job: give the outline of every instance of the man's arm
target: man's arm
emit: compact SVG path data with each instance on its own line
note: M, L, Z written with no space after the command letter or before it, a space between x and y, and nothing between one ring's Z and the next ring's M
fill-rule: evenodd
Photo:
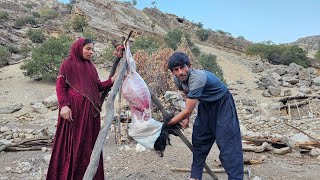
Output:
M168 125L172 125L177 123L187 118L191 115L193 110L196 106L198 102L198 100L196 99L192 99L186 98L186 108L171 119L168 123Z

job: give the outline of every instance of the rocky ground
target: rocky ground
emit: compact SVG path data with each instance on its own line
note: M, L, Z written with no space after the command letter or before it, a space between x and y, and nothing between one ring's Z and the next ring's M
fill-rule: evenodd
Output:
M53 83L32 80L24 77L19 67L21 63L0 68L0 110L7 112L17 110L11 113L0 114L0 139L2 144L9 141L18 142L22 140L41 137L55 133L55 128L57 113L56 109L48 97L55 94L55 87ZM168 146L163 157L159 157L157 153L152 150L146 150L142 148L133 141L125 141L120 144L115 143L115 132L110 130L105 144L103 153L104 157L105 178L110 179L130 179L134 180L161 179L167 180L188 179L190 172L181 172L171 171L175 168L189 168L192 158L192 154L178 137L171 137L172 146ZM260 112L262 108L266 111L273 110L259 105L276 101L280 96L262 96L266 89L261 89L259 83L262 75L251 70L257 62L244 56L205 46L200 46L201 51L215 53L218 57L218 62L224 70L224 76L237 102L238 111L244 133L252 133L271 134L282 132L274 127L281 123L280 118L274 119L274 123L266 126L271 120L273 116ZM314 180L319 179L320 159L315 149L315 152L294 152L283 155L278 155L268 152L257 153L249 152L244 153L245 159L263 159L262 164L246 165L245 169L250 170L250 178L246 175L245 179L252 179L297 180L303 179ZM45 179L46 173L51 152L51 147L42 147L40 151L0 152L0 180L9 179ZM206 163L213 169L221 168L218 156L218 150L216 146L211 150ZM319 120L314 119L311 127L303 129L319 139ZM107 72L100 67L101 80L107 78ZM192 128L188 128L183 132L190 140ZM228 179L225 173L216 173L220 179ZM292 135L299 133L287 127L284 129ZM291 88L292 95L299 92L299 88ZM316 95L316 88L311 88L311 95ZM204 179L210 179L210 175L204 174ZM256 113L246 113L250 110ZM302 123L301 127L305 127Z

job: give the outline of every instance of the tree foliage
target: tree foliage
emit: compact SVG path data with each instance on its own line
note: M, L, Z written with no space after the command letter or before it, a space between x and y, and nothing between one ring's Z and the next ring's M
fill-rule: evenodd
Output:
M75 15L73 19L71 24L73 28L76 32L83 32L84 29L87 24L85 17L80 15Z
M201 41L206 41L208 39L210 32L208 30L201 28L202 29L198 29L196 32L196 34Z
M57 38L50 38L38 48L34 49L32 52L32 59L29 59L31 60L25 62L20 68L23 70L25 70L24 75L32 78L35 77L41 77L46 80L54 81L56 79L61 61L64 58L68 55L71 44L71 39L65 36Z
M170 31L166 34L165 38L165 42L168 47L174 50L176 50L178 46L178 45L181 41L181 40L183 33L182 31L178 29L175 29Z
M206 70L211 72L218 76L224 82L223 71L219 65L218 66L217 60L217 56L212 54L209 54L203 53L199 56L198 60L203 68Z
M25 17L17 18L15 23L15 27L21 27L27 24L33 25L37 25L38 23L38 21L34 18L36 17L31 16L27 16Z
M43 32L43 30L39 29L30 29L27 31L27 35L33 43L43 43L43 42L46 38Z
M6 20L10 17L9 16L8 12L4 11L0 11L0 21L2 20Z
M42 21L45 21L56 18L58 15L58 13L54 10L50 8L43 8L42 10L41 8L39 15L40 13L40 18L44 20Z
M133 42L132 47L131 49L133 53L137 52L138 50L142 50L149 54L150 54L158 50L163 43L164 45L164 40L162 38L154 36L140 36Z
M250 46L245 50L246 54L251 56L256 55L260 56L261 60L266 60L271 63L276 64L281 64L288 65L291 63L295 63L304 67L308 67L310 63L307 57L307 53L308 52L296 45L289 46L285 45L278 45L268 42L264 42L266 43L260 43L254 44Z

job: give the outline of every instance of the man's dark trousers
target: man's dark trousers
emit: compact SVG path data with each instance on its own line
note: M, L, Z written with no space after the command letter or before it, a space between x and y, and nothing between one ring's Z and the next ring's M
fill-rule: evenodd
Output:
M223 97L213 102L200 102L198 106L198 113L193 128L192 140L193 146L193 161L192 165L191 178L197 179L201 180L204 166L205 160L213 144L216 139L220 153L219 157L225 170L226 170L229 180L238 180L243 179L243 156L239 123L233 98L228 90Z

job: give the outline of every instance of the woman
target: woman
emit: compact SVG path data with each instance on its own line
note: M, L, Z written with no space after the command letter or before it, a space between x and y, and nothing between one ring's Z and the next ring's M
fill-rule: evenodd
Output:
M74 180L82 179L89 163L92 150L100 129L100 119L101 101L100 92L110 88L115 80L115 75L106 81L100 82L96 69L91 61L93 54L93 42L89 39L80 38L72 45L71 49L70 56L62 62L56 84L56 90L60 109L58 118L57 127L51 158L47 174L47 179L50 180L54 179L61 180L67 179ZM104 179L102 155L101 155L98 169L94 179Z

